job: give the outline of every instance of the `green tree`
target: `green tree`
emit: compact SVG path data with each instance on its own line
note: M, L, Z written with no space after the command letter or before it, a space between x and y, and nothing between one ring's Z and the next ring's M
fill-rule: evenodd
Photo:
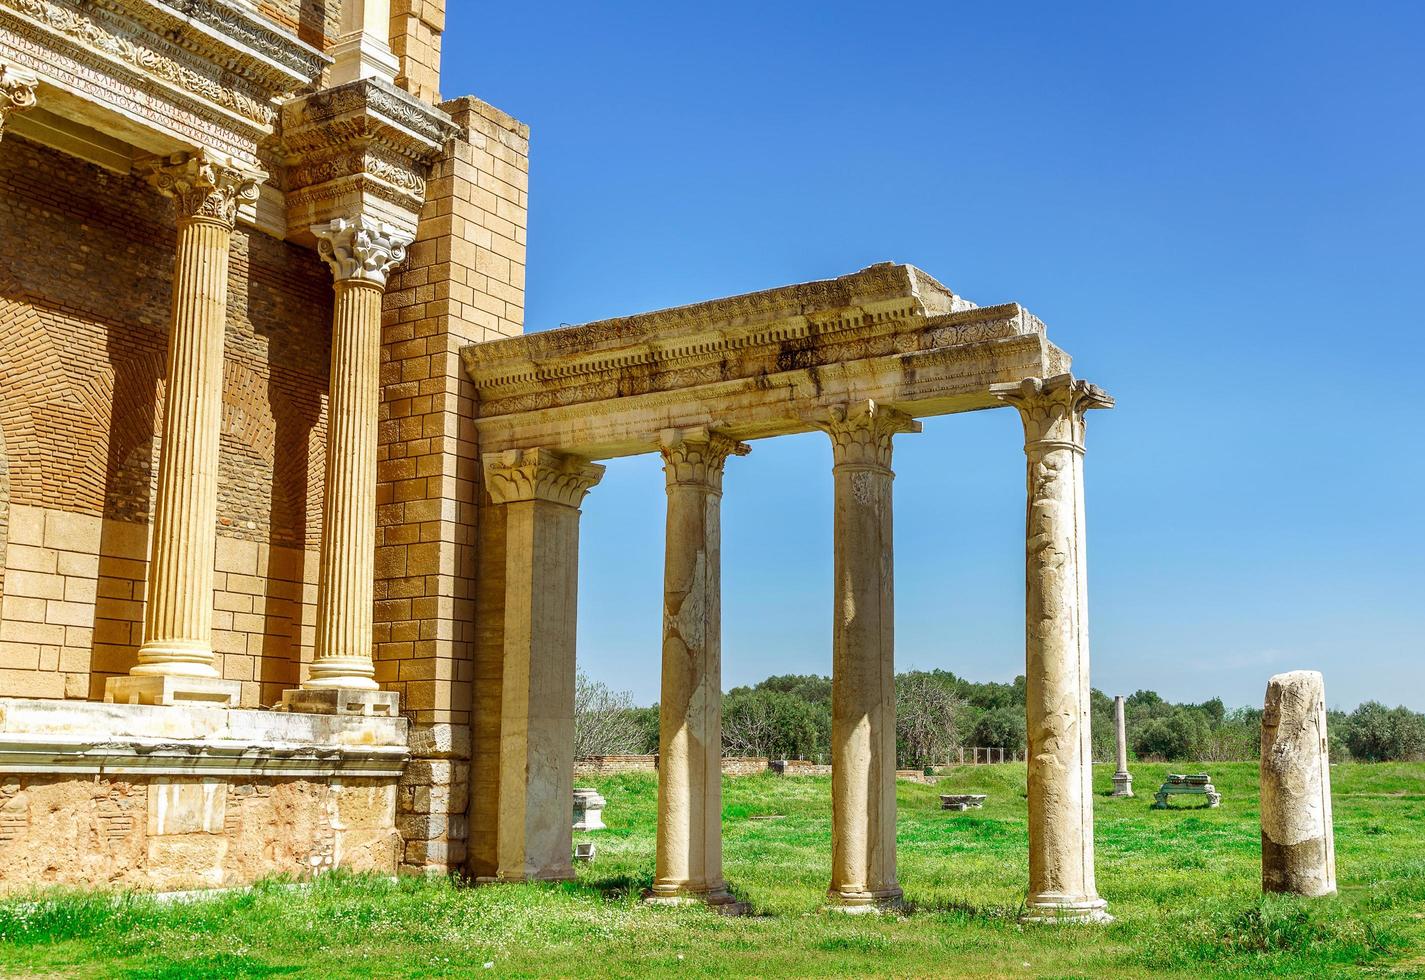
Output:
M1425 755L1425 717L1402 706L1390 710L1378 702L1371 701L1362 704L1350 715L1346 725L1345 740L1353 758L1367 762L1410 760Z
M983 713L974 724L970 734L969 742L974 746L993 747L1004 747L1008 752L1018 753L1024 751L1026 743L1025 738L1026 719L1024 711L1016 708L1000 707Z

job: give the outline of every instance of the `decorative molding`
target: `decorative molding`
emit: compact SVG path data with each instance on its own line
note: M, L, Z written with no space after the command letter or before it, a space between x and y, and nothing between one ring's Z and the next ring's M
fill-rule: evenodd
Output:
M102 741L81 738L0 736L0 773L64 773L68 774L169 776L308 777L354 776L395 778L401 775L411 753L403 746L384 746L266 745L250 742L204 742L188 744L163 739L141 739Z
M588 491L603 477L605 467L576 456L535 448L487 454L483 457L486 488L495 504L534 501L544 501L578 509Z
M267 174L242 168L229 158L210 153L177 154L167 159L146 161L139 165L148 172L144 176L159 192L178 201L179 222L187 220L205 220L221 222L230 228L234 225L239 205L257 200L260 182L266 179Z
M10 114L24 111L34 107L37 103L36 87L38 83L38 77L29 72L6 65L0 65L0 138L3 138L6 122Z
M1066 373L1042 379L1034 377L1010 384L993 385L991 391L999 400L1018 409L1024 423L1026 452L1032 456L1063 448L1082 453L1084 446L1084 415L1088 410L1113 408L1115 401L1102 389Z
M231 0L150 0L146 3L133 0L100 0L107 6L137 11L166 12L169 19L184 21L203 30L204 38L255 56L248 61L262 60L278 67L293 89L315 82L332 59L292 34L277 27L259 13ZM248 70L256 73L256 65L248 65Z
M374 283L384 288L390 270L405 260L407 247L414 241L412 236L383 222L371 221L359 215L353 218L339 218L325 225L313 226L311 230L318 237L318 254L331 268L337 283L354 280Z
M815 427L828 434L832 442L834 467L890 470L892 458L892 440L894 435L921 432L922 424L904 413L876 403L874 399L832 408L825 418L810 421Z

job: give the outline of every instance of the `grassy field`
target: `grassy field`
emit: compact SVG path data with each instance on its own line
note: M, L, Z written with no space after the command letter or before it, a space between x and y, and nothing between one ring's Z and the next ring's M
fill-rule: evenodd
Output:
M593 781L608 799L607 830L579 837L597 842L598 859L568 885L461 888L446 882L332 876L296 891L275 883L199 903L161 903L138 897L51 895L0 904L0 974L146 977L663 975L706 976L1295 976L1360 974L1425 977L1425 764L1343 765L1333 769L1340 897L1307 902L1260 896L1255 764L1208 766L1224 799L1221 809L1148 810L1166 766L1135 766L1139 798L1096 800L1099 887L1117 921L1106 927L1022 927L1015 922L1027 883L1023 764L959 769L935 786L900 784L899 868L910 910L901 915L847 916L822 909L829 871L829 779L749 776L725 781L725 872L755 914L733 920L703 910L650 908L637 901L652 879L656 792L652 777L634 774ZM937 809L936 792L988 792L986 809L953 814ZM1110 768L1095 773L1101 793L1109 791Z

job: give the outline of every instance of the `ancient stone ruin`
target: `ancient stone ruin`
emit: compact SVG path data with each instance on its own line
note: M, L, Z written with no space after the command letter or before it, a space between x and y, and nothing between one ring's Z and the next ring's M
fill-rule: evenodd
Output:
M1267 685L1262 722L1260 769L1260 800L1263 891L1286 892L1312 897L1333 894L1336 890L1334 843L1324 682L1320 672L1303 670L1274 675Z
M95 883L161 889L213 887L337 866L387 873L458 872L493 882L571 878L578 525L611 458L658 453L667 489L656 899L726 901L720 817L720 505L724 467L779 436L820 431L830 448L834 509L833 750L829 901L845 908L897 903L894 692L893 449L928 417L1009 407L1021 416L1024 437L1030 919L1045 921L1104 919L1094 876L1084 486L1086 414L1114 401L1079 377L1040 319L1012 301L980 307L912 265L884 263L832 279L524 335L528 127L476 98L438 95L444 3L345 3L324 18L291 0L170 4L139 0L69 5L0 0L0 369L0 570L0 775L6 775L0 890Z

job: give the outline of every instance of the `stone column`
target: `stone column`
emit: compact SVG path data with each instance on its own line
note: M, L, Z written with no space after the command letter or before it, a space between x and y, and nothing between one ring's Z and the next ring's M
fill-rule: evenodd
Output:
M734 902L722 875L721 819L720 504L724 463L730 454L746 455L747 446L723 435L702 429L663 432L662 443L668 502L667 516L660 722L656 875L649 899L655 902L701 900L721 906Z
M851 908L898 903L902 895L896 876L895 720L892 546L892 436L921 429L919 423L901 413L870 401L834 409L827 420L817 425L831 437L834 462L834 608L832 722L832 877L828 895L834 904Z
M1302 670L1272 676L1268 684L1261 727L1260 798L1263 891L1286 892L1313 897L1336 893L1333 826L1324 684L1321 673Z
M22 112L34 107L37 103L36 87L39 79L29 72L8 66L0 65L0 139L3 139L6 123L11 114Z
M1044 380L1032 379L991 389L1000 399L1018 408L1024 424L1028 463L1026 649L1030 885L1026 918L1030 921L1107 921L1106 902L1098 897L1094 878L1093 806L1083 484L1084 414L1087 409L1112 407L1112 401L1102 390L1064 374Z
M1114 696L1117 761L1117 768L1113 778L1113 796L1129 798L1134 796L1132 789L1132 777L1127 766L1127 751L1125 717L1125 700L1123 696Z
M234 705L240 699L240 683L223 681L214 665L212 633L225 323L227 305L229 248L239 202L255 200L262 175L244 171L225 158L203 153L178 155L152 165L148 179L162 193L176 200L178 233L173 279L162 440L148 574L143 643L130 676L107 681L105 700L152 704L194 701Z
M572 879L572 825L575 668L578 574L579 507L586 493L600 480L605 468L580 458L542 449L504 451L483 457L486 489L497 509L492 519L503 521L505 550L499 788L496 878L508 881Z
M396 714L397 694L378 691L373 660L374 570L376 539L377 430L380 398L381 305L389 271L404 260L411 236L393 227L358 216L312 227L320 255L333 270L335 295L330 365L326 479L320 552L316 639L311 674L300 690L284 693L284 707L297 711Z

